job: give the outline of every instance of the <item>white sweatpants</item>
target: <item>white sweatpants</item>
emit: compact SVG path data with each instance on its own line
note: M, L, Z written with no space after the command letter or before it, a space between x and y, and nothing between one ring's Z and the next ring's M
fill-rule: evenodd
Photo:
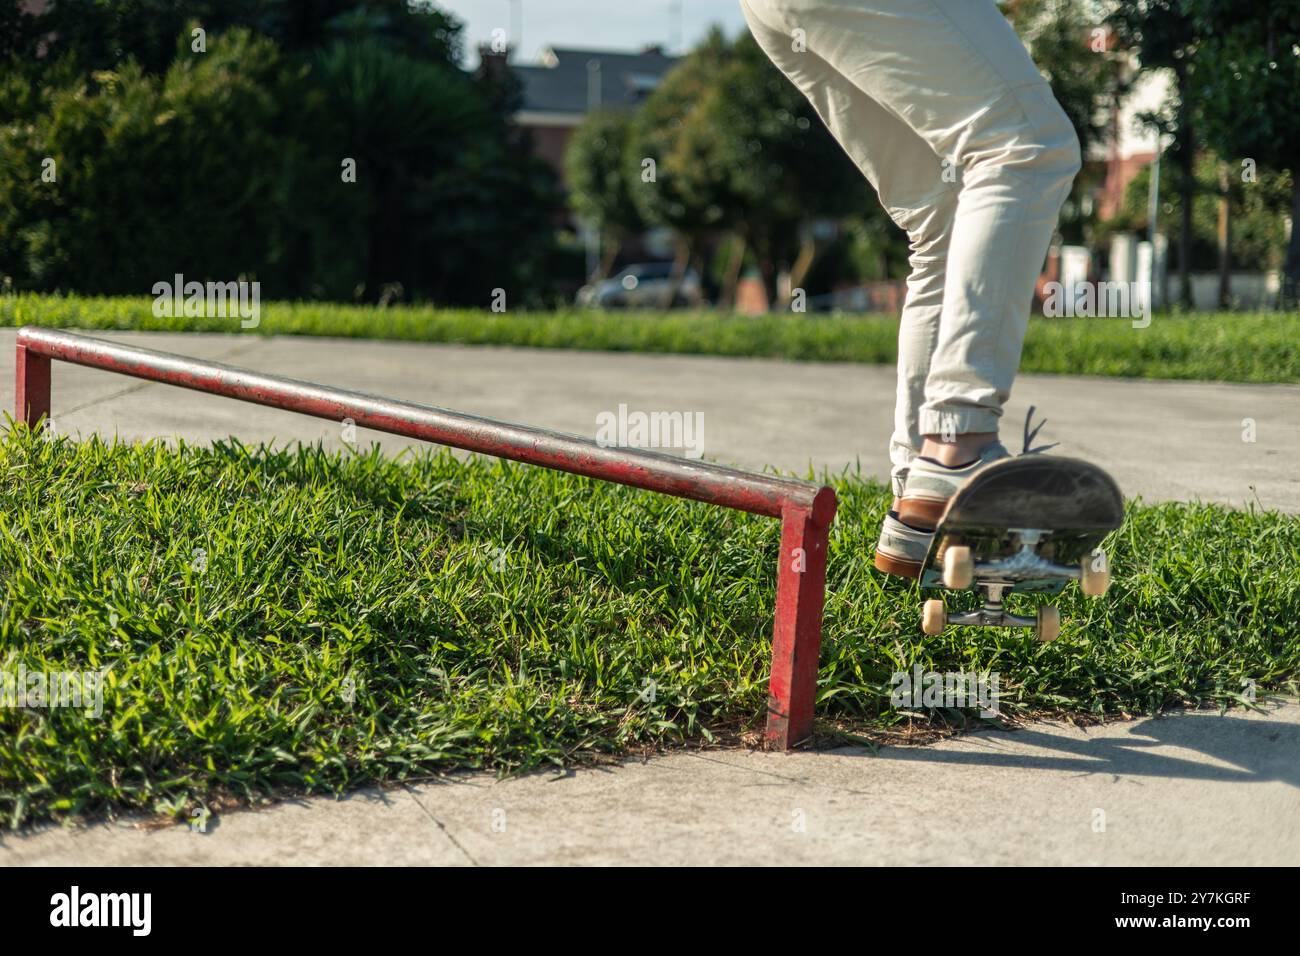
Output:
M895 426L891 444L894 492L900 495L910 462L919 452L922 436L995 431L1019 364L1032 296L1061 208L1081 163L1077 135L1017 36L992 0L739 0L753 34L775 65L804 93L838 141L876 189L884 208L910 240L908 289L901 320Z

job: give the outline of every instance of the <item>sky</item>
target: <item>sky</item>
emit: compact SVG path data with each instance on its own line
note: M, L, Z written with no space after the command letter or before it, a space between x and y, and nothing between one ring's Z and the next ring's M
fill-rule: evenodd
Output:
M521 23L523 37L514 58L521 63L534 63L540 50L548 46L560 46L635 51L657 42L672 52L685 52L701 40L712 24L721 24L729 36L735 36L745 25L738 0L554 0L434 0L437 7L449 11L465 24L466 62L470 67L478 62L477 46L490 41L494 30L501 30L513 39Z

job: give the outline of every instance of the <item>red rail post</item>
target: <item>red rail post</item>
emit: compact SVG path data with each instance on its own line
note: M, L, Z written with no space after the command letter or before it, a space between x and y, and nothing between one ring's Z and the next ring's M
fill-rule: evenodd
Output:
M836 510L836 498L832 490L824 487L810 507L790 504L783 510L766 734L769 745L788 750L811 737L815 707L829 529Z
M16 347L15 410L14 421L22 421L34 429L49 414L51 405L51 359L45 355L37 354L21 342Z

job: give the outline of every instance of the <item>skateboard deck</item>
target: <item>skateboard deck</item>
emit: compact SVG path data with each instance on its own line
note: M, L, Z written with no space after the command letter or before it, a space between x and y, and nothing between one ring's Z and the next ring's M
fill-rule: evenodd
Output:
M1079 580L1085 595L1100 596L1109 584L1107 557L1098 547L1107 534L1120 526L1123 518L1123 498L1114 480L1101 468L1076 458L1030 455L996 461L979 470L949 502L940 521L920 576L921 585L956 591L974 590L983 595L984 606L975 611L948 614L943 600L927 600L922 624L927 633L939 633L945 624L984 626L1034 626L1041 640L1053 640L1059 632L1059 614L1051 604L1040 605L1035 619L1005 612L1002 600L1011 593L1059 594L1070 580Z

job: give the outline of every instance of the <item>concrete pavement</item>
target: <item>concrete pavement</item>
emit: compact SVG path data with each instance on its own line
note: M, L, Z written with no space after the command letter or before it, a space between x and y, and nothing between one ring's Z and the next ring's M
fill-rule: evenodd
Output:
M128 821L72 830L55 827L0 837L0 864L273 864L744 863L1133 864L1300 863L1300 704L1272 703L1265 713L1186 713L1085 729L1043 722L1015 732L987 731L927 746L785 754L733 750L679 751L652 760L496 781L491 775L463 774L416 786L358 791L344 799L314 798L215 817L204 834L181 827L147 831ZM702 411L707 456L750 467L839 469L860 459L864 474L886 476L894 372L871 366L281 338L95 333L102 336L260 370L592 436L602 410ZM1051 421L1038 440L1063 442L1058 451L1093 459L1113 471L1127 494L1153 500L1198 498L1300 512L1300 388L1027 376L1019 382L1004 434L1014 452L1029 403ZM234 434L246 441L318 441L339 447L340 425L58 363L54 369L53 418L60 432L209 440ZM0 330L0 369L6 407L12 407L13 330ZM361 430L356 441L398 450L406 441Z
M0 865L275 865L785 864L1078 865L1295 865L1300 862L1300 705L1269 705L1266 712L1186 713L1082 729L1046 722L1013 732L980 732L922 747L853 748L790 754L727 750L683 752L607 767L538 773L499 781L487 774L460 774L419 786L360 790L340 800L315 798L214 817L204 834L183 826L146 830L124 821L77 830L52 826L19 836L0 835Z

